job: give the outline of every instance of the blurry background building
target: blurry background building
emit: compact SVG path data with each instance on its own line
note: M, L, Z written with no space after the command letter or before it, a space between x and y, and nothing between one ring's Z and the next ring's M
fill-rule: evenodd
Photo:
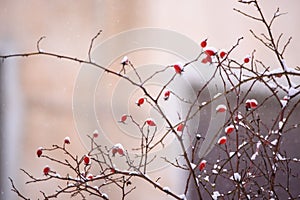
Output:
M230 48L242 36L246 37L235 54L239 59L256 49L259 59L264 59L271 67L278 68L274 65L274 56L264 53L265 48L250 35L249 29L255 30L259 33L264 30L262 26L244 17L233 11L234 6L252 12L256 12L238 4L237 1L201 0L194 0L189 2L168 0L164 1L153 0L149 1L111 1L107 0L95 1L56 1L25 0L19 1L1 0L0 13L0 54L35 51L36 41L42 36L47 36L41 43L41 48L51 52L82 58L86 58L91 38L102 28L103 33L99 38L95 45L115 34L134 28L155 27L177 31L198 42L207 37L210 43L218 48ZM77 75L80 68L80 64L40 56L40 57L9 59L0 63L0 79L1 89L0 100L1 160L0 164L1 174L1 187L0 199L17 199L15 195L10 192L10 187L7 177L9 176L16 180L16 186L26 194L32 194L35 189L36 185L24 186L26 178L18 169L22 168L26 169L34 175L39 176L45 163L36 158L35 153L37 147L61 143L64 137L70 136L72 140L71 150L79 155L84 154L85 150L76 131L72 110L72 97ZM284 33L284 40L291 36L293 40L286 52L286 59L290 68L299 65L298 55L300 51L300 15L299 10L300 2L296 0L287 1L277 0L261 2L263 8L268 17L272 17L277 7L288 14L281 17L274 26L274 30L277 35ZM132 194L132 197L147 199L165 199L148 186L144 191L151 191L151 197L144 194ZM180 181L170 181L170 187L180 187ZM41 185L42 189L48 190L49 185ZM163 173L168 173L168 169L164 169Z

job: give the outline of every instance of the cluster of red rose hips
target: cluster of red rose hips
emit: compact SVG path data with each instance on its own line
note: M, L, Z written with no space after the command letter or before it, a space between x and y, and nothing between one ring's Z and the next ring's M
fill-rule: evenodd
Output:
M202 47L204 52L206 55L206 57L202 59L202 63L206 64L207 63L212 63L212 57L218 55L219 58L221 59L225 59L227 54L227 51L225 49L221 49L218 51L213 47L207 47L207 39L204 39L204 40L200 42L200 46ZM252 56L248 55L244 57L243 62L245 63L249 63Z

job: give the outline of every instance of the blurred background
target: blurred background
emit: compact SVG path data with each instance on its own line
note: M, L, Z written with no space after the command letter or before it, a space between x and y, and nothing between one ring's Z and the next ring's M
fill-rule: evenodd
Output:
M47 51L79 58L86 58L91 38L100 30L104 30L101 36L95 41L95 45L120 32L136 28L153 27L172 30L183 34L199 43L203 39L208 38L209 44L218 48L230 49L241 35L245 38L235 53L237 59L241 59L255 48L257 57L271 67L278 68L275 57L265 52L265 48L251 36L249 29L254 29L258 34L264 31L263 26L235 12L233 8L241 9L250 13L255 13L254 8L241 5L236 1L203 0L179 1L169 0L161 1L157 0L145 1L134 0L130 1L117 0L113 1L105 0L73 1L69 0L61 1L22 0L18 1L0 0L0 54L28 52L36 50L36 42L42 36L47 36L41 43L41 48ZM53 144L61 144L66 135L71 138L70 150L79 155L85 154L86 150L78 136L72 110L72 101L74 86L80 68L79 64L53 58L38 56L38 57L7 59L0 63L0 143L1 147L0 178L0 199L17 199L16 195L10 192L10 185L7 176L11 177L15 180L16 186L28 196L39 198L38 190L53 191L49 185L43 185L36 191L36 184L25 186L24 183L28 178L18 170L24 168L37 177L42 176L42 169L46 163L36 158L36 149L40 146L49 146ZM281 16L275 23L273 29L277 37L281 32L285 41L290 35L294 38L286 51L285 58L289 67L293 68L299 65L298 55L300 51L300 15L299 11L300 1L296 0L287 1L282 0L260 2L268 18L272 17L277 8L289 14ZM149 196L135 192L131 195L132 199L154 199L169 199L149 186L145 186L144 191L152 192ZM176 176L166 168L160 172L171 178L163 180L171 188L181 191L180 175Z

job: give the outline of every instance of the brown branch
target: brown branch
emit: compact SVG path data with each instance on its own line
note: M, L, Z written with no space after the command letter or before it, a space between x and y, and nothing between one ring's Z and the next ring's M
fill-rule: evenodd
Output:
M93 47L94 40L98 38L96 37L100 37L99 36L102 32L102 30L100 30L91 40L90 45L88 50L88 54L89 62L92 62L91 55L91 51Z
M22 194L16 187L12 179L12 178L9 177L8 179L10 180L12 188L11 191L15 192L18 196L19 197L22 199L27 200L31 200L23 195Z

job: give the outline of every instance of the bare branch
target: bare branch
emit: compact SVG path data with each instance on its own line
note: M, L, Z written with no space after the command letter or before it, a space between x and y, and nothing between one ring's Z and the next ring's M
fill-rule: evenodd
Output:
M17 194L19 198L20 197L22 199L27 200L31 200L23 195L22 194L16 187L14 184L13 180L11 180L13 179L9 177L9 179L11 183L12 189L11 190Z
M88 50L88 54L89 62L92 62L91 56L91 52L93 47L94 40L98 38L102 32L102 30L100 30L91 40L90 45Z

